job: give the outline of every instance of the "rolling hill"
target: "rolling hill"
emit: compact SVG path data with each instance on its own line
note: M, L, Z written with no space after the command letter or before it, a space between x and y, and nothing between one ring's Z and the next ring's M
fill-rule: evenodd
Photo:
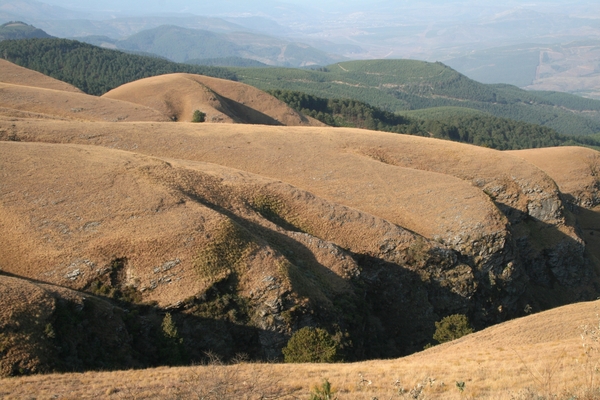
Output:
M280 125L319 125L318 121L310 119L286 106L283 102L253 87L241 83L198 75L184 74L170 74L157 77L148 78L130 83L110 91L101 98L122 100L146 106L160 111L174 120L179 120L191 121L194 110L202 110L210 122L231 122L251 124Z
M2 71L2 83L16 85L33 87L79 93L84 93L77 88L67 83L50 77L39 72L24 68L4 60L0 60L0 67Z
M50 119L93 121L155 121L159 122L176 121L191 121L195 110L202 109L208 117L208 122L221 122L276 125L321 125L318 121L303 116L275 98L252 87L240 83L197 75L181 74L173 74L150 78L129 84L108 93L102 97L93 96L83 93L73 86L0 59L0 68L3 73L0 84L0 112L6 116L27 116Z
M6 376L36 373L136 368L206 362L210 356L232 361L242 352L252 360L279 359L287 340L302 327L321 326L335 338L346 361L396 357L416 353L431 343L436 321L450 314L465 314L477 330L561 305L599 297L598 244L593 235L599 228L596 151L583 148L546 149L506 152L436 139L357 129L307 126L189 123L181 116L211 95L223 114L234 102L278 120L302 118L270 96L236 82L186 74L163 75L129 83L99 98L69 89L49 89L56 81L33 72L13 73L21 68L5 62L4 108L21 112L0 113L0 230L0 310L0 371ZM368 375L360 365L392 366L444 353L451 343L402 360L347 364L347 373ZM166 118L116 122L126 106ZM59 111L83 99L92 102L79 119L68 118ZM173 89L180 93L181 104L164 109ZM120 395L120 384L104 389L105 396ZM307 381L291 383L294 392L305 390ZM181 113L176 124L167 117L174 111ZM543 325L545 313L529 317ZM473 337L496 337L484 330ZM2 382L2 392L17 393ZM572 337L572 328L557 333ZM481 394L497 389L480 387ZM454 374L447 379L468 379Z
M303 92L325 98L348 98L358 100L394 112L442 107L454 107L469 108L485 112L495 116L549 127L564 135L589 135L600 131L599 102L572 95L555 93L553 100L536 92L529 92L510 85L486 85L472 80L440 63L430 63L412 60L372 60L337 63L319 71L304 71L289 69L234 69L239 80L265 90L283 89Z

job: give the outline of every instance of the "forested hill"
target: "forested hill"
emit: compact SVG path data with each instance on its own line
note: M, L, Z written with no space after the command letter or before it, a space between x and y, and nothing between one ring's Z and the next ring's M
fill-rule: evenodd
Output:
M12 21L7 23L0 25L0 41L7 40L19 39L40 38L51 38L51 36L44 31L35 27L19 21Z
M587 135L600 132L600 101L581 98L577 96L553 92L529 92L510 85L492 85L476 82L440 63L433 63L411 60L373 60L344 62L315 70L307 70L272 68L267 70L258 68L234 69L240 81L267 90L277 89L299 91L325 98L348 98L355 99L392 112L443 107L460 107L482 111L498 117L547 126L562 134L573 135Z
M421 113L410 116L397 115L362 102L346 99L328 99L295 91L273 90L268 92L283 101L296 110L313 117L331 126L344 126L430 137L467 143L502 150L511 150L568 145L600 146L600 140L589 136L568 136L559 134L551 128L493 116L483 112L466 112L462 109L437 108L438 113Z
M0 57L16 64L45 74L73 85L85 92L94 95L101 95L123 84L147 77L179 72L199 74L232 80L236 80L236 74L223 68L182 64L172 62L162 59L152 57L128 54L120 51L106 49L72 40L60 39L27 39L25 40L9 40L0 42Z

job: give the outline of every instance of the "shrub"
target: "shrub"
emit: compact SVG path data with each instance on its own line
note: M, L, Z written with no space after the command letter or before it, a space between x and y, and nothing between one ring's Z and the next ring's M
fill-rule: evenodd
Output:
M206 115L205 113L200 111L201 110L196 110L193 112L192 121L192 122L197 123L201 122L205 122Z
M314 387L309 400L337 400L337 397L333 397L335 392L332 388L330 382L325 378L321 386L316 386Z
M465 315L459 314L455 314L443 318L440 322L435 322L436 330L432 338L441 343L443 343L457 339L468 334L473 333L473 330L469 323L468 319Z
M183 340L180 336L176 325L170 313L166 313L161 324L161 341L159 351L159 355L162 361L163 362L169 365L179 365L184 363L184 355Z
M287 344L283 349L284 359L286 363L302 363L306 362L315 363L329 363L338 361L339 351L339 347L330 334L325 330L320 328L304 327L293 334Z

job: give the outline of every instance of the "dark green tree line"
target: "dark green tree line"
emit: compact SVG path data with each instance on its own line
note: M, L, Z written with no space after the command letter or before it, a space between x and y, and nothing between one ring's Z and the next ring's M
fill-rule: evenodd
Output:
M60 39L29 39L25 40L9 40L0 42L0 57L16 64L42 73L73 85L77 87L86 93L94 95L101 95L123 84L147 77L178 72L199 74L232 80L236 80L235 74L223 68L180 64L157 58L130 54L119 51L102 48L72 40Z
M489 115L460 115L426 119L400 116L365 103L349 99L329 99L289 90L271 90L270 93L298 111L315 118L328 125L340 127L354 127L382 131L431 137L477 145L502 150L510 150L568 145L600 146L600 141L592 136L565 136L548 127Z

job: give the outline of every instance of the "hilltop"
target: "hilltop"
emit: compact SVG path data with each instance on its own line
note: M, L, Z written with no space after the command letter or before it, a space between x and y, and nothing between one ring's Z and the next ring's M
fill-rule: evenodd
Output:
M24 23L19 21L12 21L0 25L0 41L5 40L29 39L38 38L51 38L51 36L42 30L30 25Z
M142 105L159 110L174 120L181 121L191 121L194 110L202 110L210 122L230 122L253 124L278 125L320 125L316 121L296 112L274 97L255 88L241 83L199 75L185 74L170 74L161 76L148 78L133 82L114 89L103 95L102 98L122 100Z
M3 318L0 367L3 375L159 366L205 362L208 353L230 361L243 352L252 360L280 359L287 340L303 326L320 326L334 337L345 361L398 357L414 353L431 344L436 322L450 314L465 314L477 330L554 307L599 297L598 244L593 234L598 228L597 152L583 147L505 152L437 139L350 128L330 128L300 115L275 98L241 83L191 74L170 74L133 81L97 98L44 76L2 61L3 108L0 117L0 169L3 174L0 205L0 284ZM190 109L210 104L227 118L218 123L187 123ZM250 118L269 116L270 126L262 119L240 119L242 109ZM74 117L68 107L86 104Z
M25 68L4 60L0 60L0 66L2 73L2 83L15 85L35 87L39 88L57 90L76 93L83 93L81 90L67 83L53 78L33 70Z
M240 83L197 75L173 74L141 80L124 86L99 97L84 94L75 87L33 71L18 66L0 59L0 68L3 74L0 85L3 89L0 98L0 113L9 116L15 116L67 120L96 121L154 121L158 122L177 121L191 121L195 110L203 109L211 122L260 123L270 125L320 125L317 121L304 117L273 97L252 87Z

